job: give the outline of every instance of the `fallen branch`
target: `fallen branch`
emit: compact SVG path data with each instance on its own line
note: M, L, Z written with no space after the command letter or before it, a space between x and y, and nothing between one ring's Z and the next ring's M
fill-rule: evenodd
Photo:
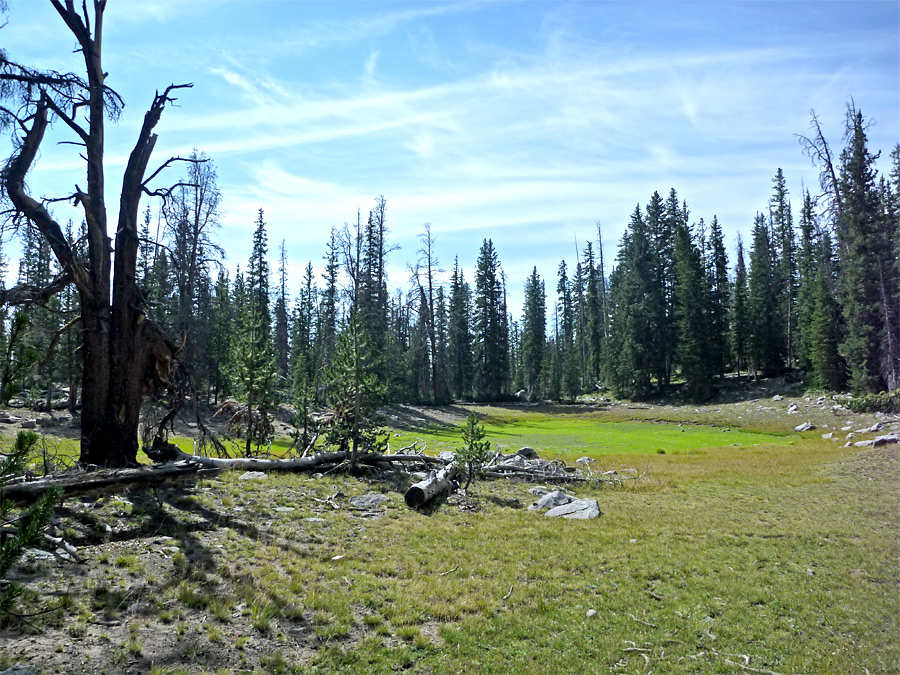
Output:
M15 504L26 505L34 502L51 487L59 487L61 491L61 498L102 493L119 492L132 487L143 488L154 487L218 475L222 469L203 465L197 462L181 461L152 466L144 466L136 468L112 470L103 470L73 475L52 476L36 480L7 485L3 489L3 495Z
M437 496L453 492L459 486L455 479L459 472L458 466L449 465L430 477L413 485L405 492L404 499L409 508L420 508Z

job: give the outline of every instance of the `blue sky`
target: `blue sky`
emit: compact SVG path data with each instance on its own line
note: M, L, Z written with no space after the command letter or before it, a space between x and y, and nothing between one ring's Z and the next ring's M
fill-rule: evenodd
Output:
M507 275L516 307L524 280L534 265L552 290L559 259L573 261L576 246L595 239L600 222L608 267L634 206L674 186L695 219L719 216L732 250L737 232L748 233L756 211L765 209L776 169L783 167L796 209L803 184L816 191L818 178L794 136L808 130L810 108L815 109L831 144L840 149L844 108L851 96L875 125L870 132L871 148L887 155L900 138L900 2L849 2L310 2L250 0L112 0L106 13L104 55L109 84L124 96L127 106L120 123L107 131L109 203L115 206L122 166L155 90L172 83L193 82L158 125L157 161L198 148L214 158L223 197L222 241L231 267L246 260L257 209L265 209L272 259L283 238L292 262L290 284L296 292L307 259L319 269L329 229L366 214L376 196L385 195L391 241L401 247L390 255L390 284L405 286L424 222L431 222L442 267L450 268L456 254L470 279L481 240L492 237ZM14 60L46 68L77 68L72 39L48 2L9 0L8 26L0 31L0 42ZM34 194L63 195L84 175L71 146L47 146L33 175ZM57 204L57 217L80 219L76 210ZM176 181L178 169L162 183Z

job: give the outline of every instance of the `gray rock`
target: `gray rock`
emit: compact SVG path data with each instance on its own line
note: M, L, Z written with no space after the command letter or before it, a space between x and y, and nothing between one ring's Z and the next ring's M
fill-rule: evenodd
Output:
M51 552L33 548L25 548L21 558L27 562L39 562L43 561L48 562L55 562L57 557Z
M550 491L546 487L540 486L534 486L529 491L532 495L539 496L547 495Z
M517 456L522 457L526 459L539 459L537 451L530 447L526 447L528 446L522 448L515 453Z
M257 471L247 471L237 478L240 480L264 480L268 477L265 472Z
M795 431L799 432L803 432L813 430L817 427L814 425L807 421L795 427Z
M547 517L561 517L571 519L590 519L598 517L601 513L597 501L590 499L578 499L566 504L552 508L544 514Z
M14 424L20 422L21 418L12 415L4 414L0 416L0 423L7 424Z
M314 523L327 523L326 519L318 517L311 517L303 519L307 522Z
M876 423L870 427L866 429L860 430L859 433L876 433L882 430L884 424Z
M874 445L874 440L872 439L867 439L869 440L864 440L855 442L854 441L853 446L858 447L865 447Z
M534 510L551 509L568 504L577 500L573 497L563 493L559 490L555 490L540 497L535 503L528 507L529 510Z
M845 427L841 427L841 431L847 432L845 431L849 431L853 428L850 426L843 426Z
M783 400L783 396L775 394L772 398L773 401L779 401Z
M350 504L352 508L367 510L374 508L387 501L388 501L388 496L380 493L369 493L364 495L353 497L350 500Z
M295 507L276 507L274 510L277 512L282 513L286 513L295 511Z
M799 407L796 403L792 403L789 407L787 411L787 414L797 414L799 411Z
M889 444L894 444L898 443L898 436L894 433L879 436L874 439L873 444L876 447L878 447Z
M31 419L27 419L22 421L20 425L22 429L35 429L37 425L35 420Z
M576 461L577 464L587 465L596 461L595 459L586 456L578 459Z
M17 664L5 670L0 671L0 675L41 675L41 672L33 667L20 664Z
M824 405L826 401L825 397L823 396L821 396L817 398L816 403L818 405Z
M438 458L446 462L452 462L455 458L455 452L444 450L439 453Z
M833 432L829 432L829 433L822 434L822 436L821 437L826 440L829 440L833 438Z

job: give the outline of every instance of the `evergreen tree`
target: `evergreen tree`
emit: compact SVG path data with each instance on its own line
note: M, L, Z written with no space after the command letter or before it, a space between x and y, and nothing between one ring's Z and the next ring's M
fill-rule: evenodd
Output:
M708 242L707 283L709 290L709 330L710 334L709 351L712 371L720 377L724 378L726 365L728 361L728 315L731 291L728 276L728 261L721 226L714 215L710 230L710 234Z
M521 345L521 358L524 387L528 398L532 400L540 395L540 388L546 348L546 301L544 284L534 267L532 274L526 279L524 290L525 295Z
M817 278L818 270L816 262L815 244L817 227L815 210L813 200L808 190L804 190L803 201L800 213L799 224L800 238L797 257L797 315L796 352L798 366L809 373L811 365L810 357L811 347L812 323L816 300Z
M743 245L740 235L738 235L735 268L735 275L732 298L731 313L731 344L738 376L747 363L750 341L750 326L747 271L745 266Z
M897 387L900 383L900 333L897 329L896 300L898 293L896 252L891 222L885 217L876 183L875 161L877 156L868 152L865 120L861 112L851 105L848 109L846 127L848 144L841 154L840 171L840 189L843 219L841 250L846 252L846 262L841 267L839 279L846 333L840 349L849 369L849 385L854 392L877 392L890 386Z
M634 398L642 398L651 394L652 378L658 364L654 359L653 345L659 334L654 330L659 304L655 273L653 243L649 236L638 204L632 215L630 223L623 237L617 258L617 265L610 277L611 327L607 353L604 361L606 368L606 380L618 395Z
M840 340L840 308L834 294L834 285L831 276L833 251L830 237L827 232L823 232L818 247L818 254L812 281L812 308L809 324L808 356L810 371L808 378L810 386L838 391L843 387L845 380L845 369L838 352Z
M473 384L473 344L470 323L472 312L471 291L456 258L450 282L450 293L448 313L448 360L449 368L448 379L451 393L457 399L464 399L471 393Z
M274 349L276 357L276 366L278 374L284 382L288 379L289 373L290 349L289 342L290 329L288 311L287 284L287 263L285 241L282 240L279 250L278 286L274 309Z
M498 256L491 240L485 239L481 248L476 265L473 320L474 328L474 377L476 396L483 400L496 401L508 392L510 365L508 323L506 312L505 293Z
M764 375L771 375L782 371L784 367L784 352L785 342L782 331L784 325L780 318L775 255L768 225L764 216L758 212L753 229L753 245L750 255L750 268L748 286L749 349L750 361L755 376Z
M692 242L690 232L686 225L680 223L675 230L674 262L675 279L674 296L678 339L677 354L685 384L685 391L689 399L696 401L707 401L711 396L716 363L710 357L713 335L710 314L707 310L710 306L707 282L701 249Z
M783 351L788 367L795 365L797 272L796 261L796 248L791 209L785 179L782 171L779 167L773 180L774 186L774 193L770 201L769 211L772 228L773 245L772 249L774 281L778 303L778 312L782 327L780 332L785 341Z

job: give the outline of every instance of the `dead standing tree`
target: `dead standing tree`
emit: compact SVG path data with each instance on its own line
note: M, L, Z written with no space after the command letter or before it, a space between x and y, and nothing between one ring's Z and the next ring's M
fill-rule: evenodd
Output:
M163 195L166 191L152 191L147 184L177 158L169 159L147 178L147 167L158 136L153 131L175 90L192 85L173 85L154 96L127 164L123 179L114 247L110 246L104 190L104 126L107 119L116 120L123 102L106 84L101 58L103 16L106 0L84 0L79 11L72 0L49 0L76 39L84 61L85 75L40 72L11 62L0 53L1 113L16 135L14 152L0 173L3 194L12 205L9 217L15 224L35 228L48 241L63 271L63 280L75 284L80 297L83 365L81 440L80 463L107 466L134 465L138 448L138 427L141 402L146 395L167 383L177 361L177 348L145 314L145 302L136 280L139 204L142 194ZM74 194L64 197L82 207L87 230L87 258L79 259L46 205L59 199L39 201L31 196L25 177L34 164L51 119L59 119L74 134L87 170L86 192L76 185Z

